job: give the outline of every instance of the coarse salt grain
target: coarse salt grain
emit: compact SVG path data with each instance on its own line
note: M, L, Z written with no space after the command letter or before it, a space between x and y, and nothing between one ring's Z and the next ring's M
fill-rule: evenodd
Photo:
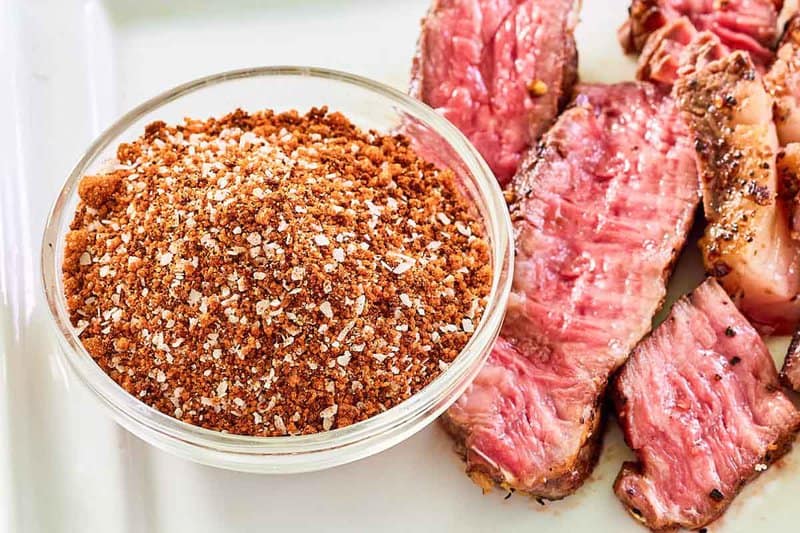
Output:
M462 328L465 332L470 333L474 332L474 326L472 320L468 318L466 318L462 320Z
M282 416L278 415L274 415L273 420L273 422L276 428L281 434L285 434L287 433L287 429L283 419Z
M326 318L330 319L333 318L333 312L331 304L327 301L324 301L320 306L320 310Z
M323 427L325 431L331 429L333 423L333 419L338 412L338 404L334 404L320 411L320 416L323 421Z
M362 315L366 307L366 296L362 294L357 297L355 303L355 312L358 316Z
M293 281L302 281L304 278L305 274L305 270L303 267L297 266L292 268L290 276Z
M407 307L411 307L413 304L408 294L405 293L401 293L399 297L402 304Z
M415 266L413 261L408 261L399 264L392 270L395 274L399 275L403 274Z
M260 316L265 314L270 307L270 302L269 302L265 300L258 300L260 301L256 302L255 307L256 314Z

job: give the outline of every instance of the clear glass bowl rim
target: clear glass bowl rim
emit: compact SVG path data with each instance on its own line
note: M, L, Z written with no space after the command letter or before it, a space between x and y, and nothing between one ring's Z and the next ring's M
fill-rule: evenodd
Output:
M207 76L182 84L153 97L126 113L95 139L70 173L49 213L42 242L41 263L43 288L57 333L62 355L82 383L111 410L115 419L136 434L135 425L159 439L167 438L223 454L242 454L269 463L270 457L303 454L314 454L348 447L414 421L436 406L453 385L476 371L476 367L484 362L502 324L513 275L513 252L511 222L502 192L490 169L478 152L459 130L428 106L393 88L357 75L323 68L292 66L269 66L233 70ZM70 200L77 192L77 184L88 169L111 143L144 116L177 99L207 87L245 78L266 78L287 76L323 79L356 86L386 98L399 109L421 120L448 142L475 178L478 192L490 216L483 221L492 238L493 280L487 307L469 342L450 366L424 389L400 404L378 415L347 427L309 435L274 437L261 437L223 433L185 423L152 408L131 395L113 381L94 361L80 342L68 317L61 278L61 256L56 252L59 240L64 238L63 217L73 215L64 211ZM350 462L346 458L321 467ZM220 461L199 461L226 467ZM361 455L367 456L393 444Z

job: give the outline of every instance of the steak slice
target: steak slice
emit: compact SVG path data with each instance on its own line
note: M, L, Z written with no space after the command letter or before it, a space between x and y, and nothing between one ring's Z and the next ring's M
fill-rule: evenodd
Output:
M735 52L679 80L675 87L681 108L685 111L694 135L704 188L704 212L709 223L700 244L707 272L717 277L745 315L764 333L792 331L800 318L800 303L796 298L800 290L800 246L791 238L786 208L778 198L778 176L776 165L778 146L776 130L772 120L772 103L750 58L744 52Z
M650 35L671 21L686 16L698 31L709 31L717 35L724 46L731 50L742 50L750 53L755 63L764 66L771 63L773 55L772 49L778 34L778 16L783 4L781 0L633 0L629 9L629 18L618 31L618 38L626 53L637 53L642 51Z
M793 142L782 148L778 155L777 163L779 195L783 201L789 214L790 235L796 241L800 241L800 142Z
M774 117L781 146L800 141L800 14L796 14L787 22L775 60L768 73L764 77L764 82L768 92L775 101L774 108Z
M792 142L779 154L778 163L778 172L783 185L783 196L789 204L791 215L791 235L796 240L800 240L800 142ZM800 326L794 333L784 361L781 373L781 378L784 384L796 392L800 392Z
M416 55L412 69L411 94L439 111L468 137L486 160L501 184L507 183L516 171L523 153L550 125L571 96L572 87L577 78L577 54L573 33L577 20L579 0L436 0L423 22Z
M688 296L675 303L668 318L636 348L613 384L611 392L626 441L636 454L639 462L624 464L613 487L617 496L634 516L652 530L668 530L680 527L691 529L702 527L720 516L743 486L791 448L794 433L800 428L800 414L780 388L774 364L765 344L715 280L710 277Z
M574 106L563 113L538 146L529 153L511 184L515 197L511 207L516 249L514 280L502 334L482 371L464 394L446 413L444 420L465 455L469 475L485 489L494 483L543 498L559 499L575 491L593 469L599 448L602 397L610 374L623 363L633 347L651 327L651 319L665 297L665 284L675 258L683 245L700 196L690 137L668 92L651 84L630 83L579 86Z
M637 63L636 79L672 86L681 75L685 75L691 70L697 69L712 61L723 57L729 53L728 48L721 44L717 36L709 31L698 32L688 18L682 17L667 22L664 26L654 32L647 41Z
M773 115L779 141L783 148L779 153L777 162L779 195L784 201L789 214L791 236L796 240L800 240L800 14L796 14L787 21L774 64L764 77L764 84L768 93L774 100Z

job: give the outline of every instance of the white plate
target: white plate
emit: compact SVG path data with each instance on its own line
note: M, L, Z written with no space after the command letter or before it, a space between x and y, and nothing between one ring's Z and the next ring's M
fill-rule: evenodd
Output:
M147 446L110 422L57 362L38 285L38 248L45 215L70 167L97 133L124 110L174 84L217 71L262 64L305 64L346 69L405 89L420 20L429 0L294 1L240 0L226 2L156 1L0 0L0 197L0 489L0 531L171 531L461 531L641 531L612 495L611 485L620 465L629 455L613 423L599 467L580 492L564 501L543 506L520 496L504 501L500 492L485 497L466 477L446 435L435 425L387 452L355 464L316 474L278 477L237 474L186 463ZM745 489L713 531L796 530L800 484L800 450ZM585 81L615 81L632 77L633 67L616 45L615 30L626 14L627 0L586 0L578 33L581 73ZM690 288L699 280L696 253L692 250L673 281L672 297Z

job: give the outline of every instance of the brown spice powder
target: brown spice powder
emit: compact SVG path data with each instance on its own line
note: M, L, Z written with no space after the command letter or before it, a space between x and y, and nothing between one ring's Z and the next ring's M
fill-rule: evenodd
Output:
M135 397L169 415L206 428L240 434L267 436L312 433L355 423L397 405L430 383L460 352L480 319L491 284L490 254L481 223L456 188L453 175L418 158L404 137L362 132L341 115L322 108L305 114L237 111L220 119L186 120L183 125L149 124L142 138L118 148L118 165L108 173L84 177L79 187L80 201L67 240L63 268L68 311L85 347L104 371Z

